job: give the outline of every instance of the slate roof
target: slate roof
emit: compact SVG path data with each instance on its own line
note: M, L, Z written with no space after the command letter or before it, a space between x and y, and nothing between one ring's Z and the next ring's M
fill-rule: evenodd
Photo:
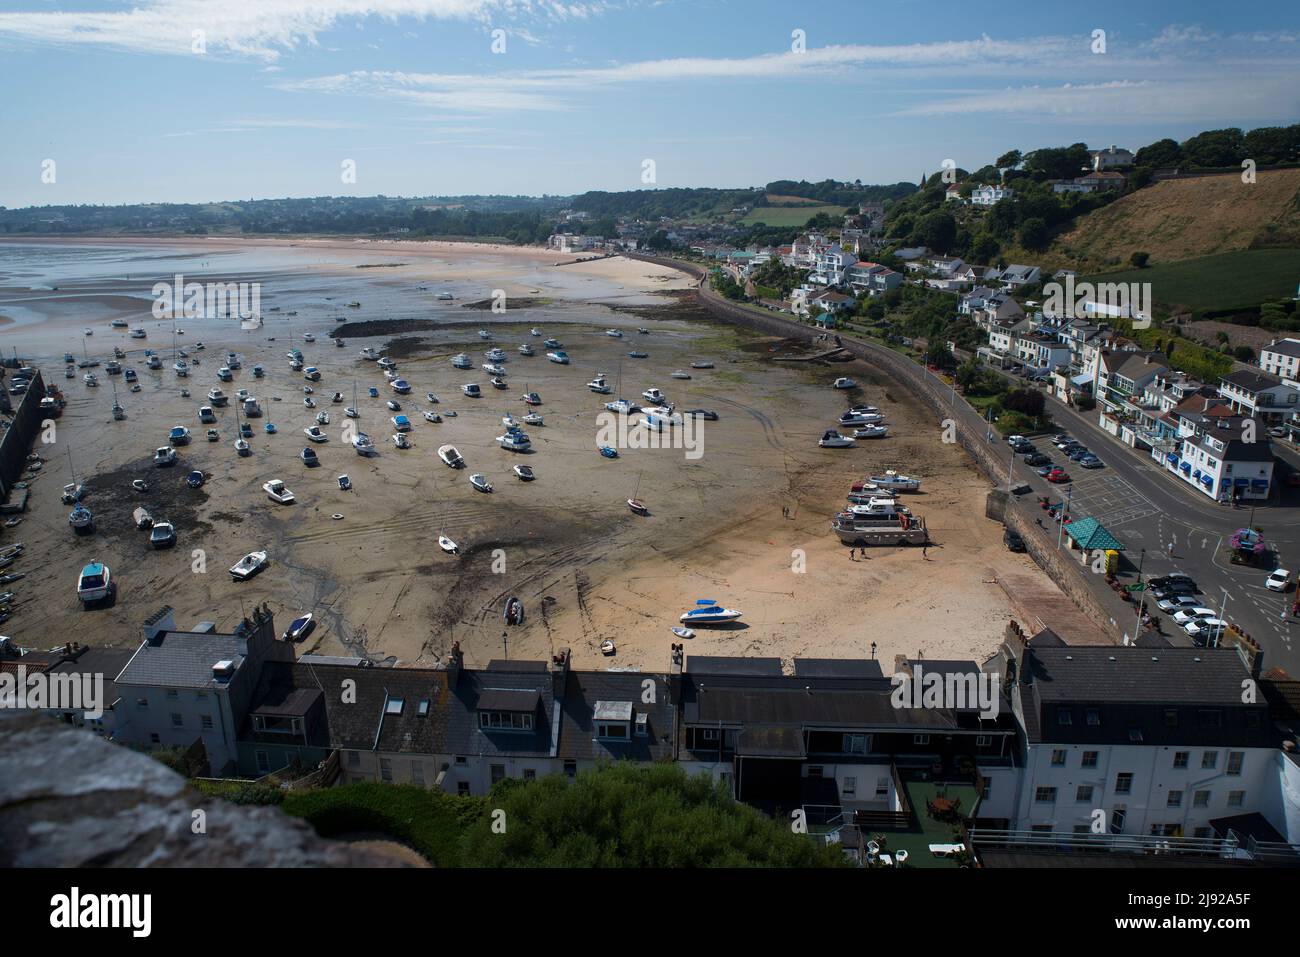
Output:
M116 677L134 653L132 649L126 648L115 649L111 648L86 647L73 659L65 659L49 668L47 674L78 674L103 675L103 703L108 707L117 699Z
M1282 385L1282 381L1278 378L1261 372L1248 370L1240 370L1221 377L1221 382L1230 383L1250 393L1255 393Z
M568 675L561 710L561 722L558 758L574 760L613 760L626 759L649 761L672 757L677 710L670 694L668 675L642 672L607 672L573 671ZM632 706L631 737L625 741L596 738L594 717L596 702L630 702ZM635 736L636 716L647 714L647 736ZM654 702L645 702L643 693L646 681L654 681Z
M1275 341L1264 347L1259 351L1273 353L1290 357L1300 357L1300 340L1290 339L1284 339Z
M213 685L213 665L222 660L235 661L237 671L245 656L246 640L237 635L172 631L162 632L141 644L117 678L117 684L151 687L206 689Z
M695 674L734 675L758 675L779 676L783 674L780 657L756 658L748 658L740 657L689 655L684 671Z

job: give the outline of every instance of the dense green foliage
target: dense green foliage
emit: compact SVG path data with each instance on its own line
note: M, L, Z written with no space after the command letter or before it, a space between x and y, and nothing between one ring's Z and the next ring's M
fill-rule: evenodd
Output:
M690 776L676 765L620 763L581 773L575 779L553 774L528 782L512 779L499 783L487 798L458 797L412 785L361 782L330 789L291 793L284 798L282 810L309 821L322 836L382 835L410 846L437 866L636 867L838 866L842 859L837 849L792 832L787 822L768 818L748 806L734 802L725 787L706 776Z

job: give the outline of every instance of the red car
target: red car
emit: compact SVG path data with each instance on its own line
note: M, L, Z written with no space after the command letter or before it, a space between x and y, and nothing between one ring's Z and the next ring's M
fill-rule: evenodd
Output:
M1055 468L1046 477L1047 481L1057 484L1069 483L1071 480L1068 474L1062 468Z

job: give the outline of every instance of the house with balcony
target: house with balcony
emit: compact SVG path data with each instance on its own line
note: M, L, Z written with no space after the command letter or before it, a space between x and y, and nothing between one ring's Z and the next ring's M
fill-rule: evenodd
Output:
M1032 374L1043 376L1060 367L1068 366L1071 358L1069 348L1054 336L1041 332L1028 332L1017 335L1013 344L1014 354Z
M828 286L839 286L846 283L847 272L857 261L857 255L844 249L836 243L817 249L814 254L812 272L808 279L810 283Z
M1300 339L1284 338L1269 343L1260 350L1258 364L1264 373L1281 379L1284 384L1294 388L1300 388Z
M1260 814L1274 831L1295 841L1300 797L1285 784L1295 776L1280 762L1282 734L1275 725L1265 695L1245 696L1241 689L1259 680L1260 657L1235 648L1068 647L1047 631L1027 640L1012 634L984 668L1001 672L1024 740L1024 775L1010 829L1026 835L1057 836L1061 841L1088 839L1101 846L1120 837L1213 838L1237 819Z
M1030 321L1019 303L1008 295L1001 293L993 293L982 300L982 305L978 308L973 308L969 314L976 327L988 331L996 324L1014 323L1019 324L1023 322L1022 329L1029 329Z
M1001 201L1013 199L1016 192L1011 188L998 185L980 185L971 191L968 201L973 206L990 207Z
M1270 427L1281 425L1300 408L1300 389L1285 383L1276 376L1250 370L1239 370L1222 377L1219 383L1219 394L1235 411L1244 415L1256 417Z
M1041 272L1040 267L1012 264L997 272L996 277L991 273L986 276L986 280L1000 282L1004 290L1010 291L1036 283L1041 279Z
M1199 395L1191 396L1165 417L1177 423L1177 432L1171 439L1152 445L1152 457L1160 463L1166 472L1215 501L1262 501L1269 497L1273 479L1274 455L1266 429L1259 420L1238 414L1220 399Z
M878 263L867 261L858 261L847 270L847 281L852 288L873 297L882 295L902 285L904 280L902 274Z

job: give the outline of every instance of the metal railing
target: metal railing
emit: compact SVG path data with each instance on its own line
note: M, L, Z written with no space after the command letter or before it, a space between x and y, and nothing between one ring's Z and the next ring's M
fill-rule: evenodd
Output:
M1114 853L1149 856L1199 857L1276 864L1288 863L1300 866L1300 846L1276 842L1260 842L1250 837L1245 838L1230 829L1226 837L1205 838L1101 833L1045 832L1020 829L970 828L968 835L968 846L974 851L997 849L1004 850L1045 850L1063 854L1085 854Z

